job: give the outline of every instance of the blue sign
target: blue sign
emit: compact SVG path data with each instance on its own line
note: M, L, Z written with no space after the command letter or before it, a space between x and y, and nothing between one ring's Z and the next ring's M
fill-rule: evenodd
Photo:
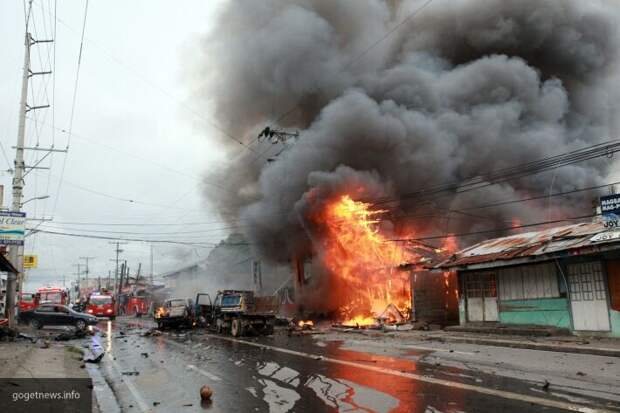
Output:
M602 215L606 215L611 214L620 215L620 195L616 194L612 194L614 195L609 195L600 197L600 203L601 211Z

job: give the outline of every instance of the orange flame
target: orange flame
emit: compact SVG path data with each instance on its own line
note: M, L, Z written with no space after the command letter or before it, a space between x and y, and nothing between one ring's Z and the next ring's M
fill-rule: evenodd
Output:
M165 308L163 307L158 307L156 311L155 312L155 318L160 318L166 316L167 313Z
M380 210L372 210L370 204L352 200L351 196L345 195L328 204L317 219L325 228L326 235L323 244L323 262L333 276L340 301L339 315L343 325L370 325L376 323L376 318L382 315L389 304L393 304L404 314L409 314L411 303L411 296L409 274L398 269L399 265L417 258L414 254L405 249L399 244L390 241L378 230L379 216L386 211Z
M304 328L311 328L314 326L314 322L311 320L300 320L298 323L298 327L303 329Z

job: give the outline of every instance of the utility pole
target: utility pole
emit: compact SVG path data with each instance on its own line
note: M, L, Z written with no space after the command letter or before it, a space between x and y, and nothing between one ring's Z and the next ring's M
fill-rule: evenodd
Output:
M120 249L120 245L128 244L126 242L114 241L116 242L111 242L108 244L115 245L115 259L111 260L115 262L115 267L114 288L116 289L118 284L119 268L119 254L123 252L125 250ZM118 298L118 289L116 292L117 300Z
M29 31L29 21L32 8L32 0L29 0L26 21L26 28L24 38L25 49L23 66L17 140L12 185L12 212L21 212L24 183L24 178L27 173L24 161L24 150L33 148L25 148L26 114L30 111L49 107L49 105L29 106L27 102L29 79L34 76L51 74L51 71L33 72L30 66L30 55L32 46L39 43L50 43L54 40L34 40ZM23 262L23 244L11 246L9 253L9 260L17 270L17 274L8 273L7 277L6 298L6 316L9 321L9 326L14 328L15 318L15 304L17 291L21 291L24 273ZM38 168L35 164L30 170ZM41 147L36 150L46 150ZM53 147L50 151L54 151Z
M154 270L153 250L153 245L151 242L150 247L150 281L151 287L153 286Z
M88 256L84 256L86 257L79 257L79 259L85 260L85 282L88 289L90 287L89 282L89 277L88 279L89 273L89 260L94 259L97 257Z
M81 264L79 263L72 265L75 267L77 267L77 274L76 272L77 278L78 296L78 298L82 298L80 297L81 293L81 283L80 279L81 273L80 268L81 270Z

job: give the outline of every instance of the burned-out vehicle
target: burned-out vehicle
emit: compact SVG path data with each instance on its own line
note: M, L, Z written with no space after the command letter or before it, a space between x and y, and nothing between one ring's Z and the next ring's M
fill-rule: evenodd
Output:
M273 333L276 318L277 302L277 297L261 297L255 296L253 291L241 290L226 290L218 292L212 303L208 294L197 294L195 310L197 318L210 328L220 333L229 333L235 337L253 334L269 335Z
M159 329L162 329L166 327L179 327L183 326L190 327L193 323L192 309L187 300L178 298L165 300L162 306L156 309L154 313L154 319Z

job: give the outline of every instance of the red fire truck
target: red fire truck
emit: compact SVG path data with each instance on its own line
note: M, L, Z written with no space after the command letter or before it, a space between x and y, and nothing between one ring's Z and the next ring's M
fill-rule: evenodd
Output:
M147 297L143 296L130 296L127 302L125 312L126 315L134 315L138 317L147 314L149 305Z
M46 303L66 305L69 303L69 299L68 290L64 288L56 287L42 287L37 289L35 295L35 307L37 307L41 304L46 304Z
M27 311L35 309L38 305L37 295L34 293L30 293L22 292L19 296L19 300L18 304L20 312Z
M116 316L114 299L112 295L107 294L99 292L95 292L90 295L86 304L86 312L95 316L100 317L108 317L112 320L114 320Z

